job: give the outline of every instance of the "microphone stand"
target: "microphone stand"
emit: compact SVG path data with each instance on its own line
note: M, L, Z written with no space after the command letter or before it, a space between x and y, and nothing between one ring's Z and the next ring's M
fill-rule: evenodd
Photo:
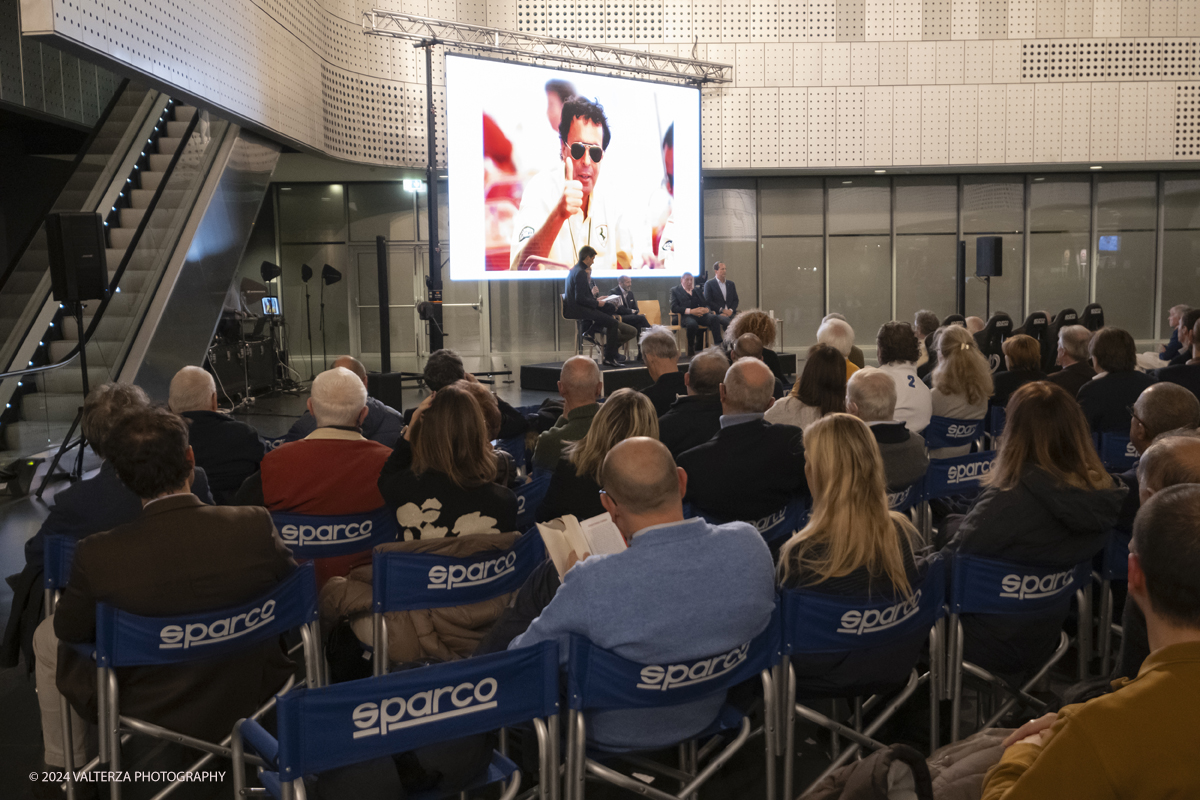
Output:
M308 342L310 366L310 381L315 380L315 372L313 366L313 351L311 331L311 316L309 286L307 280L304 283L305 290L306 312L306 327Z

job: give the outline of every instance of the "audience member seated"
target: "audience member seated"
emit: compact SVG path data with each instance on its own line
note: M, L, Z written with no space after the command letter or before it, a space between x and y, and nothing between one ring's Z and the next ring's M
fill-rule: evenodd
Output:
M807 524L784 544L779 559L779 581L787 589L799 588L831 595L887 600L912 598L914 585L920 576L912 553L916 530L904 515L888 511L884 466L870 431L863 422L848 414L838 413L822 418L805 430L804 440L813 505ZM840 686L872 679L888 680L887 676L897 671L894 660L875 650L846 656L842 653L791 659L799 681L808 691L818 688L831 694ZM864 372L878 372L869 368L852 377L852 386ZM901 670L907 670L915 660L916 653Z
M896 384L897 396L895 419L904 422L910 431L920 433L929 424L932 414L932 404L930 390L917 375L915 364L919 354L916 336L911 325L905 322L892 321L881 326L877 335L877 356L881 370L888 374Z
M1091 364L1089 345L1092 337L1092 332L1082 325L1063 326L1059 331L1056 363L1061 369L1050 374L1047 379L1063 388L1071 397L1076 397L1080 389L1095 377L1096 373Z
M1138 462L1137 475L1137 488L1130 491L1138 491L1140 505L1144 505L1162 490L1184 484L1200 484L1200 432L1193 429L1177 429L1160 435L1144 452ZM1121 648L1112 677L1115 681L1120 678L1133 679L1150 651L1147 640L1146 621L1143 613L1135 604L1126 601L1122 618Z
M995 461L982 482L984 488L965 517L949 517L944 527L953 536L944 549L948 556L956 552L1036 566L1068 567L1091 558L1104 547L1127 490L1104 471L1080 408L1062 389L1047 382L1034 382L1016 390L1007 407L1006 426ZM963 615L965 658L989 670L1018 677L1030 666L1042 664L1057 645L1064 614L1025 614L1019 623L1008 617Z
M434 392L459 380L468 379L461 357L455 351L448 349L438 349L428 356L423 372L423 382L428 392ZM501 414L501 424L497 439L509 439L526 433L529 429L529 425L522 414L501 398L495 397ZM404 413L404 425L410 424L415 408L408 408Z
M757 520L780 510L793 500L807 497L808 492L804 474L804 456L801 429L787 424L773 425L762 417L773 402L771 395L774 377L762 362L750 358L733 363L727 372L720 388L722 407L721 428L714 438L680 455L679 464L689 475L686 498L694 509L720 520Z
M849 351L842 353L848 362L857 368L863 368L865 365L865 358L862 351L858 346L854 344L854 333L852 327L849 330ZM850 327L848 321L844 315L836 312L831 312L822 318L822 326L831 320L837 320L847 323L847 327ZM842 349L836 342L823 340L820 335L820 329L818 329L818 343L830 344L836 347L841 353Z
M1176 355L1167 362L1167 366L1179 366L1184 365L1193 358L1193 331L1196 325L1200 320L1200 309L1191 309L1183 314L1176 329L1176 336L1180 346L1179 350Z
M593 360L584 356L574 356L565 362L560 373L558 390L564 401L562 414L551 429L539 435L532 459L534 469L549 470L556 469L565 443L579 440L586 434L599 407L598 400L604 392L600 369Z
M86 752L87 725L97 719L96 668L94 661L68 645L93 643L96 638L96 605L101 602L130 613L146 616L173 616L240 605L268 591L296 567L263 508L209 507L193 494L194 462L185 421L164 409L141 407L129 412L113 425L105 449L114 470L145 507L130 521L82 540L75 551L70 580L53 614L39 625L34 637L37 685L47 765L62 769L64 760L60 707L62 696L71 704L74 763L77 769L95 754ZM238 719L251 714L282 686L294 667L278 641L269 641L229 657L202 660L183 665L120 668L117 673L122 713L205 741L221 742Z
M1005 369L996 372L993 376L994 393L989 404L996 406L1006 406L1009 399L1015 390L1026 383L1046 379L1046 375L1041 369L1041 349L1036 339L1024 334L1017 334L1006 339L1001 346L1005 361Z
M916 363L919 369L928 363L931 359L936 360L936 356L929 353L927 343L931 343L931 338L941 324L936 314L929 310L919 310L914 316L913 326L917 336L920 355Z
M741 522L714 526L696 518L685 520L681 506L691 476L677 466L664 445L640 436L617 444L606 457L601 472L602 502L630 547L623 552L600 557L585 557L567 572L560 588L527 630L512 641L510 650L557 639L561 662L566 663L570 633L578 634L624 658L646 664L671 664L727 652L753 639L767 625L774 607L773 563L768 548L753 527ZM696 735L714 721L725 698L719 695L667 708L598 712L588 717L588 741L601 747L649 749L669 746ZM763 363L748 361L763 374L756 385L765 391L770 371Z
M1128 409L1147 386L1154 382L1150 376L1136 370L1136 353L1134 340L1128 332L1118 328L1106 327L1094 333L1089 346L1093 364L1097 376L1079 389L1077 396L1091 430L1097 433L1113 432L1123 434L1129 430L1130 416Z
M1190 306L1184 305L1175 305L1168 311L1168 321L1171 328L1171 333L1168 343L1160 346L1157 352L1144 352L1138 355L1138 366L1148 371L1168 365L1171 360L1178 356L1183 347L1179 337L1179 326L1187 312L1191 310Z
M617 313L623 323L634 328L639 339L645 330L652 326L641 312L636 298L632 290L632 281L628 273L618 278L618 283L610 290L609 296L616 298L612 302L616 305ZM639 347L638 359L641 360L641 352Z
M264 454L264 444L254 428L219 411L215 383L212 375L201 367L188 366L180 370L171 381L169 393L169 409L187 420L189 428L189 442L193 449L197 466L203 469L209 480L210 489L217 504L228 505L246 478L257 471Z
M691 360L685 379L687 395L676 399L670 410L659 418L659 438L676 459L683 452L712 439L720 429L722 407L719 390L730 363L719 347L711 347L695 355Z
M783 384L787 384L787 376L784 372L777 352L773 349L777 332L776 322L769 314L758 309L750 309L738 313L732 320L726 332L725 343L726 352L731 352L736 341L743 335L748 333L753 334L758 338L762 346L761 358L771 369L777 380Z
M1160 492L1139 515L1130 549L1128 596L1145 614L1151 652L1135 679L1115 682L1116 691L1081 704L1070 705L1025 724L1005 740L1006 749L998 765L988 771L983 788L983 800L1076 797L1094 800L1200 796L1200 742L1195 735L1194 721L1200 712L1200 694L1194 689L1200 681L1200 486L1179 486Z
M764 416L768 422L793 425L802 429L827 414L845 411L846 381L845 359L833 346L818 344L811 347L807 354L804 368L788 396L774 403Z
M989 398L994 390L993 378L987 361L979 350L973 336L964 327L952 326L942 330L936 339L939 355L932 375L931 406L933 415L951 419L977 420L986 418ZM970 452L969 444L955 447L933 448L929 453L930 458L949 458L964 455Z
M845 360L845 374L847 379L858 369L863 368L858 364L853 362L853 353L856 349L861 355L861 351L854 344L854 330L844 319L836 318L827 318L817 330L817 342L832 347L840 353Z
M640 391L652 401L657 415L665 414L677 397L686 393L686 385L682 374L679 370L679 350L674 334L668 329L662 326L654 326L645 331L641 336L640 345L643 361L653 383Z
M744 333L734 341L730 354L732 362L745 358L752 358L762 361L764 350L761 340L753 333ZM780 399L785 395L782 381L778 377L774 378L773 398Z
M364 438L380 443L390 448L394 446L401 433L406 421L401 412L368 395L366 402L368 414L361 424L361 432ZM318 426L312 412L306 411L285 435L284 442L296 441L304 438L314 431ZM332 363L334 368L342 367L353 373L367 386L367 371L360 361L350 356L341 356Z
M903 422L894 419L896 396L895 384L890 376L878 369L868 367L855 373L847 384L846 395L846 411L866 423L877 444L882 459L888 491L899 491L911 486L923 477L928 470L929 460L924 439L918 434L907 429Z
M395 513L403 539L427 539L461 535L516 531L517 499L511 490L494 482L497 462L489 442L485 417L464 380L441 389L424 399L413 415L413 420L378 474L378 493Z
M471 394L483 415L487 440L491 442L497 439L502 419L496 395L468 372L467 378L455 383ZM518 466L511 454L497 447L492 447L492 454L496 463L496 475L492 482L514 490L525 482L518 472Z
M965 328L973 335L982 332L986 326L985 322L981 317L975 316L967 316L965 322Z
M149 400L142 388L126 383L105 383L92 389L85 399L81 421L82 433L94 453L102 460L97 474L90 478L59 488L54 494L48 515L37 532L24 543L25 567L20 574L8 578L13 594L12 606L0 656L0 667L16 666L19 653L24 652L26 667L33 668L32 638L34 630L43 617L44 593L42 589L45 537L51 535L64 535L79 540L134 520L141 514L142 502L120 479L110 460L109 449L113 428L124 415L149 407ZM213 503L205 471L197 466L193 471L192 492L204 503Z
M1192 333L1192 342L1191 359L1182 365L1170 366L1158 370L1157 376L1159 381L1167 382L1180 385L1200 398L1200 321L1197 321Z
M640 436L658 440L659 426L652 403L646 396L627 388L616 390L604 403L584 438L568 445L552 478L546 494L536 513L536 520L542 523L571 513L581 521L605 513L600 498L600 470L606 456L616 444L626 439Z
M363 438L358 427L368 414L366 388L357 375L340 366L319 374L313 382L307 408L316 420L317 428L303 439L281 445L264 456L259 472L247 478L234 500L241 505L262 505L271 511L310 515L345 515L372 512L385 504L376 484L380 473L392 450L382 444ZM353 567L371 560L368 552L315 559L318 586L335 575L343 576Z

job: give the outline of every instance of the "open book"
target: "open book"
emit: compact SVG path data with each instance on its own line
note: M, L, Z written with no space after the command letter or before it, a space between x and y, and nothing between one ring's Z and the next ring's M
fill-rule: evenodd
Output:
M572 551L580 561L587 555L599 555L619 552L627 548L627 544L608 513L606 512L581 522L573 515L567 515L547 523L536 523L548 553L561 578L566 575Z

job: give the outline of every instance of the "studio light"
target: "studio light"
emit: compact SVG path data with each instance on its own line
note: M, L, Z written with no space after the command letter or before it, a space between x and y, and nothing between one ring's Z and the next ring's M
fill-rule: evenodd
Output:
M321 276L324 285L331 285L338 282L342 279L342 273L328 264L325 264L322 269Z
M301 271L301 277L303 282L306 283L313 277L313 271L311 267L305 263L306 264L302 264Z
M260 269L260 274L264 283L269 282L282 274L281 267L273 263L264 260L261 264Z

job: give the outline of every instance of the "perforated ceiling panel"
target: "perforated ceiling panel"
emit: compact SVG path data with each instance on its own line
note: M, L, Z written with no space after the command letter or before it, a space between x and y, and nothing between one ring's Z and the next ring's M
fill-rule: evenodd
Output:
M365 163L423 166L427 157L424 52L408 42L364 35L361 14L373 6L538 34L704 59L733 65L734 85L703 90L703 165L711 169L1135 160L1200 159L1200 0L218 0L190 5L171 0L25 0L26 18L52 20L29 32L71 39L121 68L145 72L213 109L306 148ZM39 77L38 107L81 108L92 94L68 81L61 59L18 58L20 68ZM435 53L433 77L436 116L444 114L443 54ZM440 126L434 156L445 163L445 137ZM11 70L6 60L0 67L0 93Z

